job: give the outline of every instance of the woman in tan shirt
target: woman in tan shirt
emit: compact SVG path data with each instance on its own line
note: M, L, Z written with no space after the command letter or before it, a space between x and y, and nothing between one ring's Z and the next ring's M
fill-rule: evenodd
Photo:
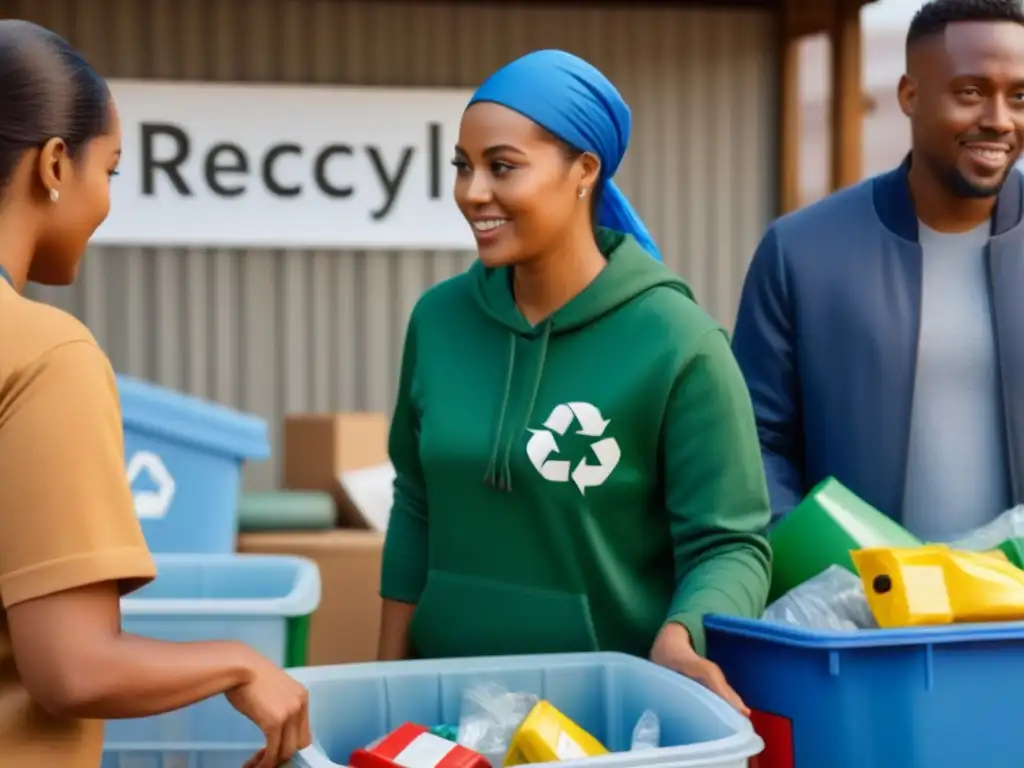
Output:
M27 22L0 19L0 753L2 764L27 768L99 768L105 719L144 717L170 711L221 693L264 731L267 745L246 764L254 768L276 768L310 743L306 691L289 676L247 646L231 642L171 643L122 634L119 597L152 579L156 572L135 515L125 475L122 424L113 370L88 330L69 314L21 296L26 280L61 286L72 282L89 238L108 214L110 177L115 175L122 147L118 116L105 82L60 36Z

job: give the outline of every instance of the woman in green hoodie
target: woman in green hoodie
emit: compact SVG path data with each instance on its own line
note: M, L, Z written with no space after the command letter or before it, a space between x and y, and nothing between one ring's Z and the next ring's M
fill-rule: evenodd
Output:
M381 659L617 650L643 656L698 680L746 711L715 665L704 658L703 617L710 612L755 617L763 610L769 586L770 551L763 533L770 516L751 401L722 329L697 306L687 285L664 266L643 224L611 180L628 144L630 112L612 84L588 63L561 51L537 51L505 66L480 87L464 114L455 155L457 204L475 231L480 259L466 272L424 293L410 319L389 448L396 472L395 498L384 550L381 591L384 602L380 644Z

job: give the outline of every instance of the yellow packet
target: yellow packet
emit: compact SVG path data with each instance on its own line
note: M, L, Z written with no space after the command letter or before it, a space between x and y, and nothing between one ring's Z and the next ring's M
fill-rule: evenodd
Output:
M540 701L534 707L514 734L502 768L522 765L588 758L608 754L608 750L596 739L547 701Z

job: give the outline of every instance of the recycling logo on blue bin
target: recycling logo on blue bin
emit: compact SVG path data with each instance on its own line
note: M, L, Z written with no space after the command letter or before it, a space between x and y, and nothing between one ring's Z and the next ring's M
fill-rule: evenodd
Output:
M584 402L570 402L556 406L543 424L544 429L530 429L531 436L527 442L526 451L530 461L543 478L549 481L562 483L572 481L583 495L589 487L600 486L608 479L621 458L621 450L614 437L603 437L611 421L604 419L597 406ZM560 452L556 436L564 436L575 421L578 425L577 435L593 438L590 449L598 460L598 464L590 464L584 456L573 469L571 461L550 457Z
M127 465L127 479L132 490L135 512L139 519L161 519L165 517L173 501L176 489L174 478L167 469L160 456L150 451L140 450L133 454Z

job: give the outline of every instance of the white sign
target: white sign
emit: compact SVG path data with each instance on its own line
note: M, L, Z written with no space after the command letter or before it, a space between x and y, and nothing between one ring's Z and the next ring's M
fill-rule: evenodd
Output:
M472 233L451 199L455 172L451 162L459 121L472 92L455 90L220 84L114 80L109 82L123 125L123 155L119 176L112 180L112 211L93 239L98 244L157 246L380 249L439 249L474 248Z

